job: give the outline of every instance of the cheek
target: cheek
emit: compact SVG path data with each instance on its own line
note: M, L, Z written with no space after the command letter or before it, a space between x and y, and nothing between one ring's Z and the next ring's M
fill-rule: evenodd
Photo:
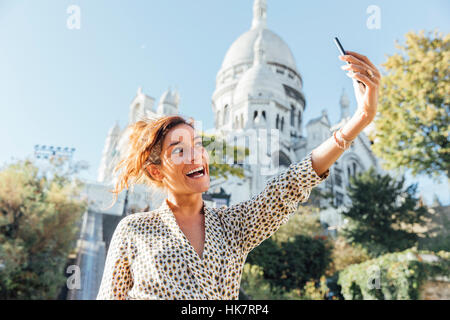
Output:
M167 174L169 175L171 180L179 181L180 179L180 177L184 177L183 170L183 166L181 165L173 165L173 167L171 167L170 172Z
M180 176L184 176L183 172L184 166L183 164L175 164L172 162L166 162L167 165L164 167L163 172L165 179L169 181L175 181L175 182L180 180Z
M209 167L209 163L210 159L208 153L205 151L204 150L203 157L203 161L206 165L207 163L208 169Z

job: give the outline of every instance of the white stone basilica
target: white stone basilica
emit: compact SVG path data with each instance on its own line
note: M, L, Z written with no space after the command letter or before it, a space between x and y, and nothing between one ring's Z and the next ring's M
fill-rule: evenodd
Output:
M215 117L215 133L224 137L244 135L250 131L259 132L263 129L267 130L268 141L275 139L279 141L278 148L271 150L258 144L258 156L279 160L279 172L293 162L299 161L331 135L334 130L342 126L350 117L350 102L344 90L340 100L341 114L340 121L334 125L330 123L326 110L323 110L321 116L308 122L304 128L303 119L306 104L303 92L303 80L297 69L294 57L288 45L276 34L266 27L267 5L265 0L255 0L253 7L253 19L251 28L237 39L228 50L216 78L216 87L212 97L212 106ZM348 201L345 190L351 176L372 166L382 171L370 148L371 142L363 131L358 137L351 148L344 153L331 169L331 177L317 188L333 192L335 205L340 206ZM231 195L230 204L249 199L264 188L266 181L276 173L262 174L260 164L244 165L245 178L215 179L211 181L211 192L217 192L221 188ZM129 123L133 123L142 115L152 117L179 113L179 96L177 92L168 91L163 94L155 111L154 99L145 95L140 88L130 106ZM106 140L98 175L98 182L107 185L115 182L112 170L126 150L127 144L127 132L119 128L117 123L109 132ZM342 225L340 214L334 209L321 211L321 220L331 226ZM149 197L142 196L136 206L146 207ZM156 207L157 203L150 203L150 208ZM301 135L305 129L307 135ZM264 137L258 136L259 141Z

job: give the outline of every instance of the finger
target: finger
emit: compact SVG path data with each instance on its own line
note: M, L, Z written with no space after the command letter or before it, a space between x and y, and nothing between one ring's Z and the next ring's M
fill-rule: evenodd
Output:
M367 74L367 70L363 67L355 65L345 65L347 66L342 66L342 69L348 71L348 75L350 76L351 74L358 73L365 75L367 77L373 82L377 85L379 85L379 81L381 81L376 77L375 76L371 77Z
M363 61L359 59L354 56L350 55L343 55L345 56L340 56L340 59L346 61L351 64L354 64L362 66L366 69L370 69L376 77L380 77L380 76L378 71L373 69L373 68Z
M374 89L376 86L376 84L368 77L358 72L357 73L349 74L347 73L348 76L352 78L360 81L366 85L369 89Z
M368 57L363 55L356 52L350 51L346 51L346 53L357 57L360 60L364 61L366 63L374 69L373 71L376 71L379 75L379 72L375 65L368 59Z
M366 68L361 66L362 65L350 64L348 65L344 65L340 68L347 71L358 72L365 75L366 75L367 71L367 69ZM379 79L374 75L373 77L369 77L371 80L377 84L379 83Z

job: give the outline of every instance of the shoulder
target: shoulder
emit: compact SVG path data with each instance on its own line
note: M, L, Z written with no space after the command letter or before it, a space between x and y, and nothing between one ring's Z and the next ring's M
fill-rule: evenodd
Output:
M218 218L218 219L223 220L236 219L234 218L239 217L242 212L243 207L243 203L240 203L230 206L223 205L219 207L208 207L208 209L211 215Z
M208 206L205 207L208 211L210 213L213 215L219 215L225 211L226 211L228 207L226 205L222 205L218 207Z
M129 231L133 230L138 231L144 226L151 226L157 224L160 220L160 210L156 209L151 211L145 212L140 212L131 214L121 219L117 227L119 229L125 229Z

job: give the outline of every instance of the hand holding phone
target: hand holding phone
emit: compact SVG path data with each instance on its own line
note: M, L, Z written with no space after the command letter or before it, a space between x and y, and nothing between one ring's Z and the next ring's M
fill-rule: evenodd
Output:
M346 55L346 53L338 38L336 37L334 37L334 41L341 55ZM362 81L357 80L358 84L360 84L364 89L365 87L364 83L360 82ZM349 64L351 63L347 61L347 64Z

